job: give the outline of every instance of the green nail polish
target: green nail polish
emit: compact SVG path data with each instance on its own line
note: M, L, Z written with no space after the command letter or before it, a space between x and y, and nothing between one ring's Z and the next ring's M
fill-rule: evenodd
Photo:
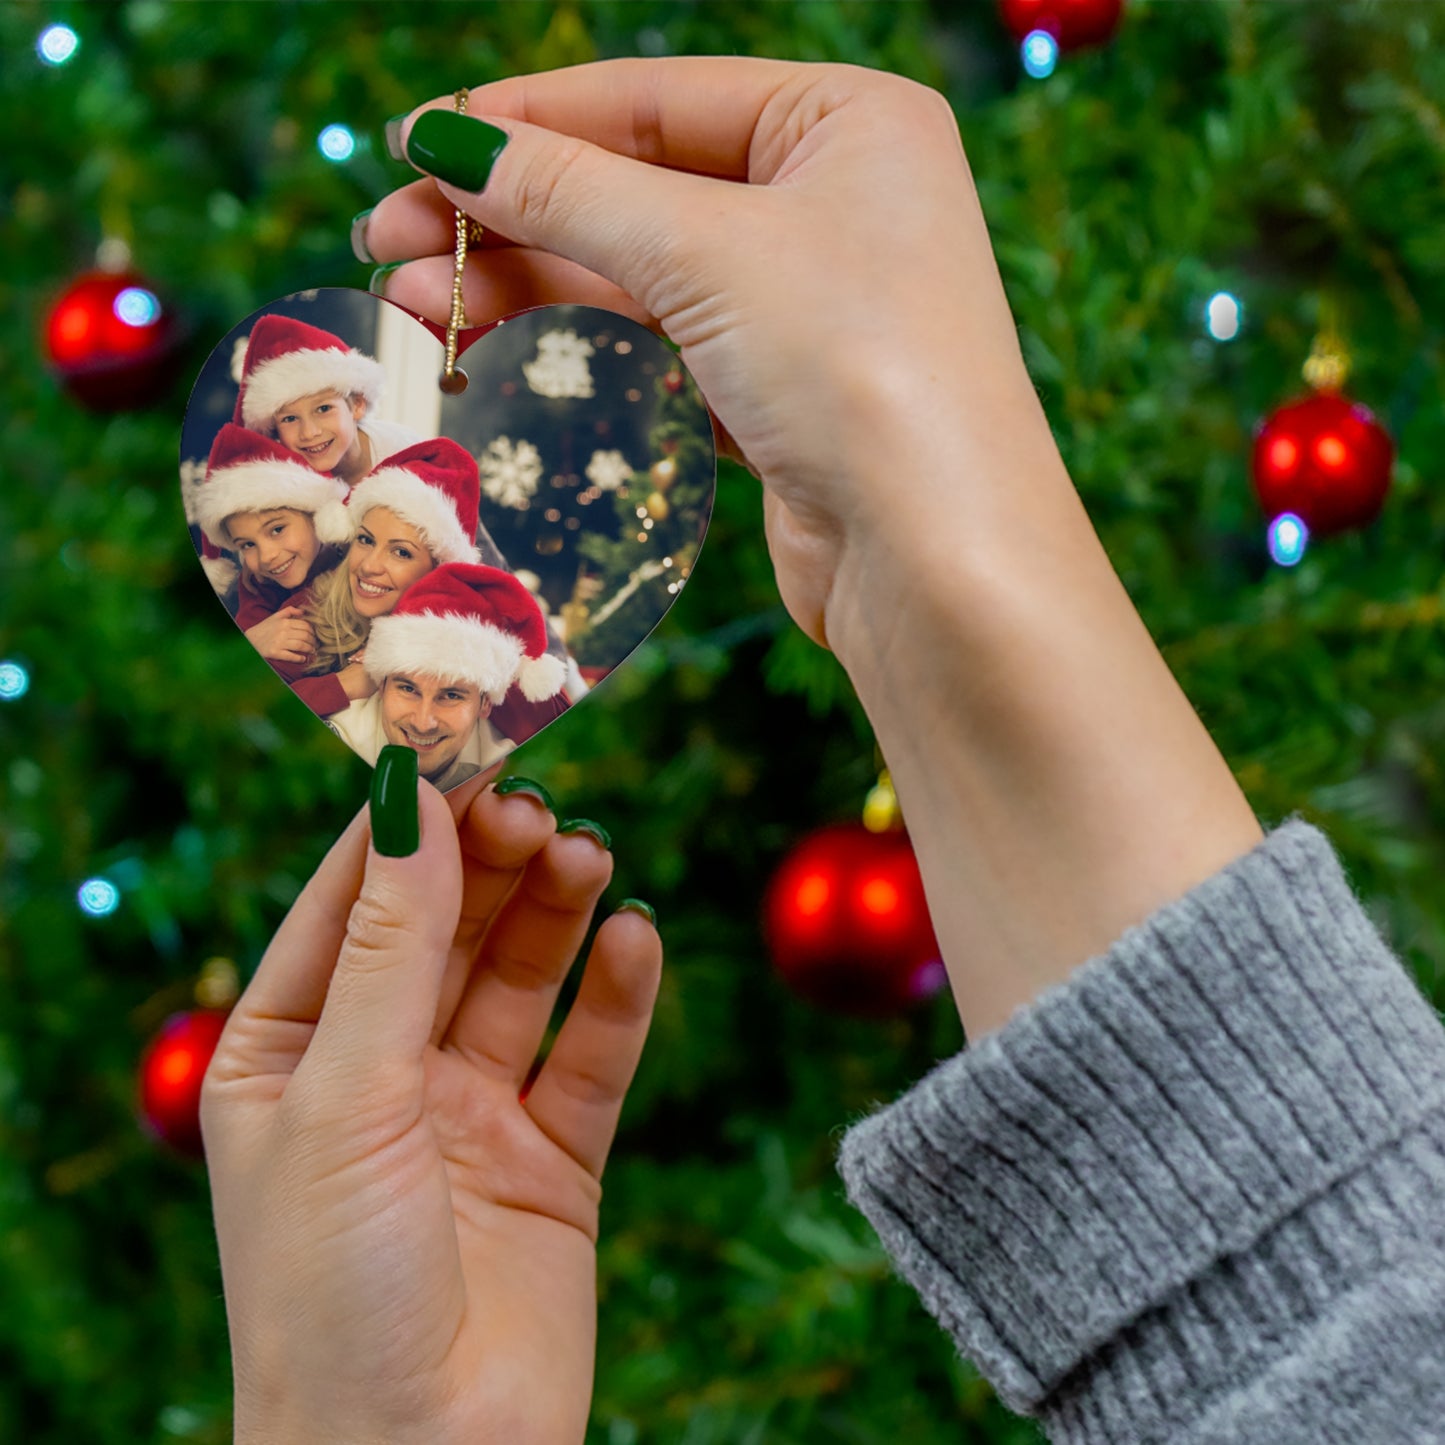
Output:
M617 912L629 911L638 913L647 919L650 924L656 926L656 912L649 904L642 900L634 898L627 898L618 905Z
M610 835L604 827L594 821L586 819L573 819L561 823L557 830L559 834L585 833L591 837L604 849L610 851L612 845Z
M385 297L386 279L391 272L408 263L403 261L383 265L374 270L368 284L368 290L370 294L379 297Z
M505 132L485 122L447 110L433 109L422 113L415 122L406 142L406 158L416 167L468 192L480 192L486 185L494 164L510 138Z
M406 159L402 143L402 127L410 111L390 118L384 124L384 134L386 149L393 160L402 161Z
M418 755L412 748L390 744L381 750L372 778L370 801L370 815L374 847L379 854L389 857L408 857L419 848Z
M359 213L353 218L350 228L350 242L353 253L358 260L364 264L376 265L376 258L371 254L367 245L366 234L367 224L374 208L368 208Z
M512 775L494 785L494 792L501 797L519 793L536 798L550 811L555 812L555 804L549 792L541 783L523 777Z

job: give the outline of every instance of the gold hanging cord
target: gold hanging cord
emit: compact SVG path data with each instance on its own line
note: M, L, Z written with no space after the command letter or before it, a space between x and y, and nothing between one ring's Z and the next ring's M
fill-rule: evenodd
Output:
M460 209L455 214L455 248L451 311L447 331L444 370L439 380L440 389L449 396L464 392L469 381L466 372L456 366L458 335L466 324L463 294L463 276L469 241L480 242L483 232L480 224L473 222ZM469 91L464 88L454 93L454 109L464 115L469 105Z

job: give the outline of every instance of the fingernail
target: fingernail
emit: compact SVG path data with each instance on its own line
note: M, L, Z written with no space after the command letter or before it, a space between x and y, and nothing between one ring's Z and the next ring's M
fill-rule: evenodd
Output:
M364 264L376 265L376 258L370 253L366 238L367 224L374 208L368 208L359 213L353 218L350 228L350 244L356 259Z
M383 265L374 270L368 284L368 291L373 295L379 297L385 297L386 280L389 274L408 262L402 261Z
M656 912L649 904L642 900L633 898L624 899L618 906L617 912L629 911L637 913L646 918L648 922L655 927L656 923Z
M589 835L605 850L610 850L612 845L610 835L604 827L595 821L584 819L573 819L561 823L556 831L560 834L572 834L581 833Z
M549 792L541 783L523 777L512 775L494 785L494 792L500 796L508 796L519 793L536 798L548 811L555 812L555 804Z
M505 132L486 122L446 110L432 109L422 113L415 122L406 141L406 158L417 167L467 192L479 192L485 187L495 162L510 138Z
M418 755L412 748L388 744L382 749L373 773L370 798L370 816L374 846L380 855L390 857L408 857L419 848Z
M390 118L385 122L384 133L386 148L392 159L399 161L406 160L402 142L402 127L410 111Z

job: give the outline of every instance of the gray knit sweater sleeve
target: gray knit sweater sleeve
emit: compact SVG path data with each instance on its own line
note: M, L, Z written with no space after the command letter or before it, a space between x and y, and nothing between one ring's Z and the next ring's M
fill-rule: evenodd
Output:
M1360 909L1324 836L1295 821L1178 902L1163 909L994 1033L938 1068L901 1100L850 1130L840 1160L850 1195L878 1231L901 1273L1013 1409L1041 1416L1053 1441L1385 1445L1445 1441L1445 1029Z

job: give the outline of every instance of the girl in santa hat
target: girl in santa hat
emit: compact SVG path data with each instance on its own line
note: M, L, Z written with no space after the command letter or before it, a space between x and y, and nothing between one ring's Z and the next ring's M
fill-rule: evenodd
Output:
M335 509L345 490L337 480L315 472L279 443L234 424L226 424L218 434L210 452L205 477L196 494L196 519L207 542L237 554L240 566L239 602L234 619L256 649L274 665L297 667L311 661L313 634L300 615L316 579L338 563L337 544L349 539L345 516Z

